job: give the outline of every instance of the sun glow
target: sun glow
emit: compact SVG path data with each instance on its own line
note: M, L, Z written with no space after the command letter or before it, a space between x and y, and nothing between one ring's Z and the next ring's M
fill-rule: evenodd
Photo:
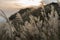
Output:
M40 2L43 0L17 0L16 4L17 2L17 5L28 6L37 6L41 4Z

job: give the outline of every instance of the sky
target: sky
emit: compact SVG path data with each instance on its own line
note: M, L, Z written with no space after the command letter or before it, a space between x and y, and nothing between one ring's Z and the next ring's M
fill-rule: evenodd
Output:
M17 6L15 4L14 6L15 0L0 0L0 9L1 7L4 8L17 8Z
M21 4L21 1L23 3L23 2L27 4L29 4L29 3L26 3L26 2L28 2L28 0L25 0L25 1L24 0L0 0L0 9L2 7L2 8L19 8L22 7L22 5L26 6L27 5ZM56 2L56 0L44 0L45 3ZM39 0L37 0L37 1L35 0L37 3ZM32 2L30 4L33 4ZM30 0L31 1L31 0ZM26 2L25 1L26 1Z

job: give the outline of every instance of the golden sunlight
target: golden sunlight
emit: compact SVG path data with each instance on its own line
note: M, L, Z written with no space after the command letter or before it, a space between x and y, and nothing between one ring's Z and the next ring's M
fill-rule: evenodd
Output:
M43 0L17 0L16 3L17 5L28 6L37 6L41 4L40 2Z

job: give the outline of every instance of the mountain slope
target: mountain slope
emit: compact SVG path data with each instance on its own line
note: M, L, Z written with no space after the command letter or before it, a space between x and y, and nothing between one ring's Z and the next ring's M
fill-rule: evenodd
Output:
M60 5L59 7L58 3L51 3L46 5L45 4L44 8L40 7L36 9L32 8L28 8L22 9L17 12L9 17L9 19L11 22L11 24L13 24L16 30L14 33L15 40L17 36L19 38L22 40L59 40L60 38L59 34L60 36Z

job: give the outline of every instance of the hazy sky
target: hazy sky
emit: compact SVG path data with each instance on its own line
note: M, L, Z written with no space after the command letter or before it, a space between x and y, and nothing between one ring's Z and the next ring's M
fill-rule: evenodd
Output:
M0 9L1 7L6 8L6 7L9 8L18 8L20 6L21 8L20 4L18 7L16 4L17 3L22 0L0 0ZM51 1L55 2L57 0L43 0L47 3L53 2ZM49 2L49 1L50 1L51 2Z

